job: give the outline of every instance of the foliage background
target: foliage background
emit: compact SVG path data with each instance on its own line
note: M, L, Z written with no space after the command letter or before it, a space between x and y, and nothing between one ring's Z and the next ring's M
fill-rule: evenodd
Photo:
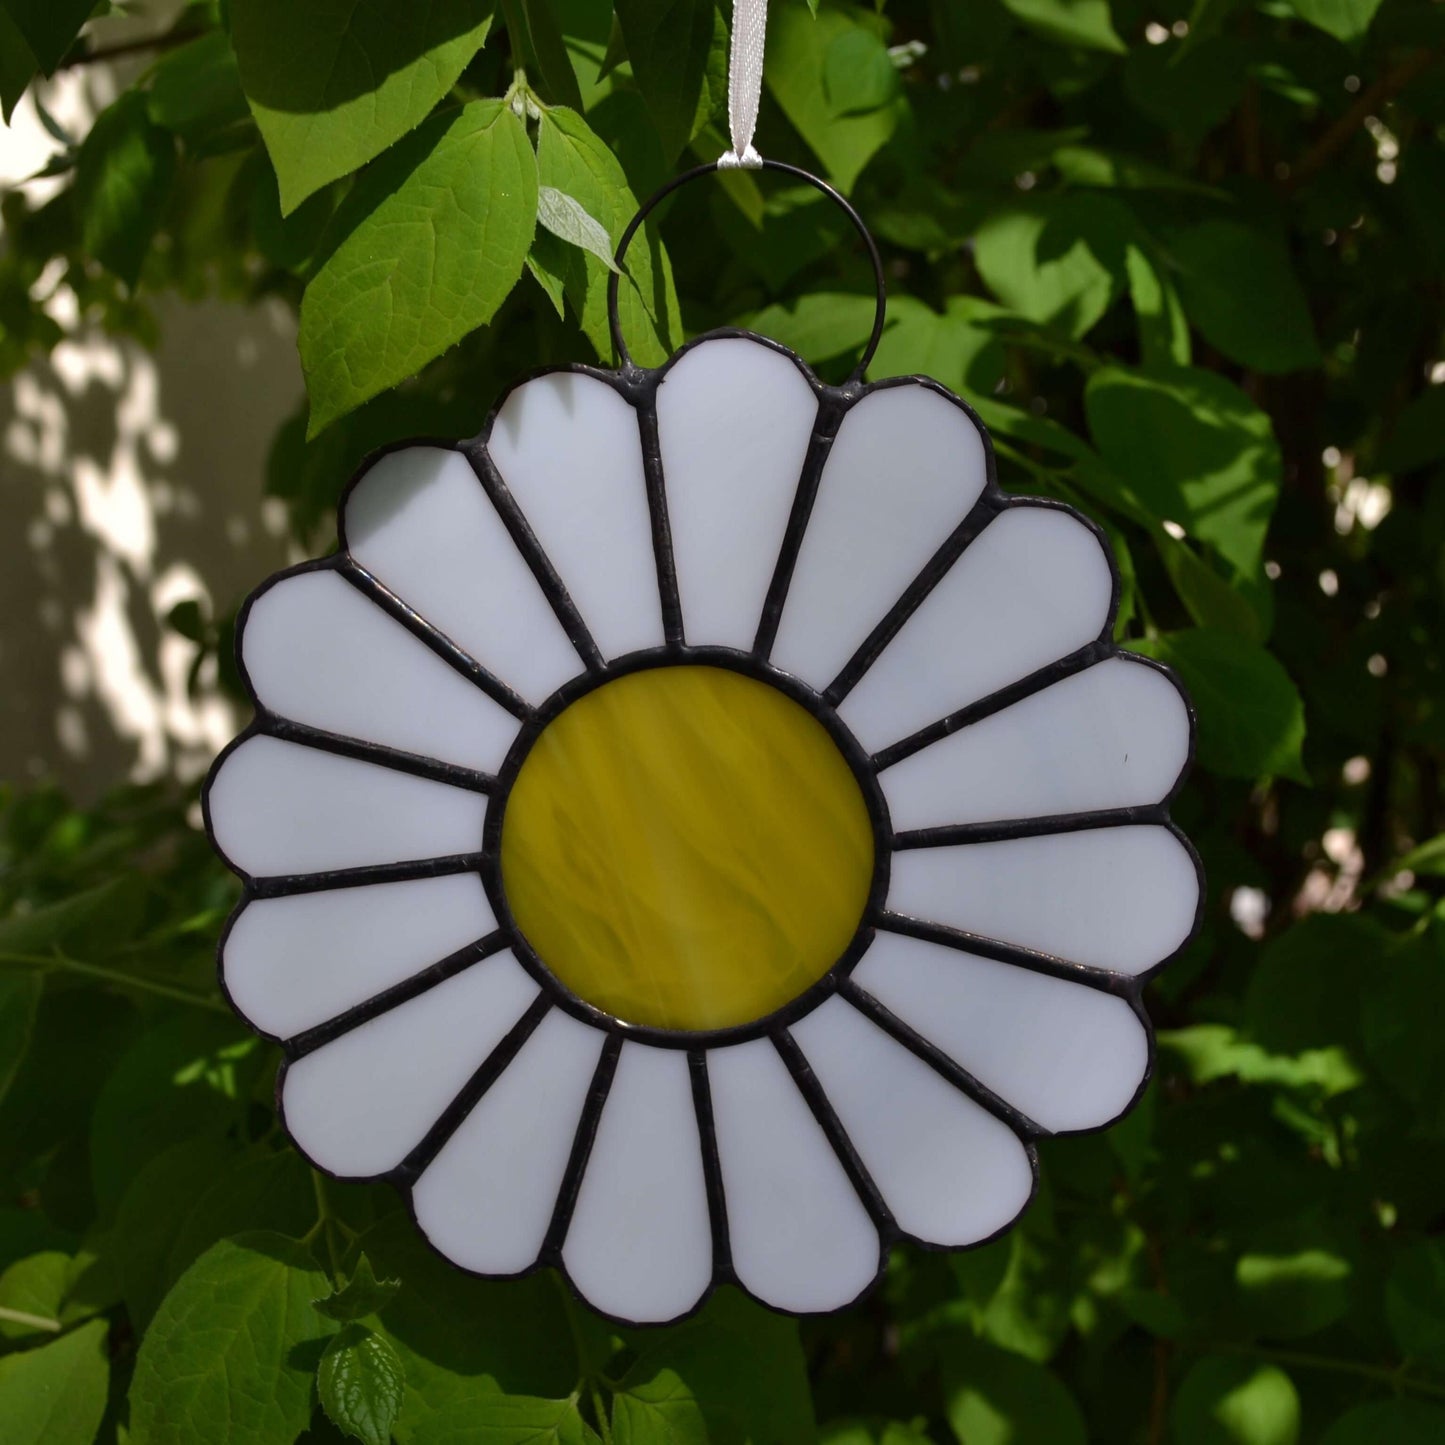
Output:
M1120 636L1180 668L1199 707L1199 767L1175 811L1204 854L1211 886L1204 935L1150 992L1161 1041L1158 1078L1138 1113L1106 1135L1045 1145L1041 1198L1010 1238L963 1256L902 1254L879 1294L844 1316L796 1325L725 1294L685 1326L619 1337L544 1276L492 1286L457 1277L424 1250L386 1189L320 1184L278 1135L269 1094L276 1060L219 1005L212 944L236 892L194 826L193 788L126 787L82 810L48 786L7 785L0 811L0 1437L9 1445L285 1445L353 1437L379 1445L690 1442L855 1445L1376 1445L1445 1441L1445 841L1440 788L1444 507L1445 6L1424 0L897 0L878 6L775 0L760 140L766 153L818 169L851 193L885 248L891 321L872 373L930 372L971 399L995 433L1005 485L1076 501L1108 525L1127 577ZM81 139L59 132L51 171L69 184L43 206L7 194L0 265L0 364L11 374L58 339L46 291L69 285L90 322L149 341L160 297L279 298L296 309L310 405L276 435L265 489L284 501L298 547L325 548L339 486L365 451L398 435L474 433L503 384L526 369L606 352L602 260L636 203L679 165L723 150L726 17L708 0L440 0L430 5L233 0L189 7L145 53L147 68ZM624 282L628 333L642 361L715 324L750 323L841 376L869 326L868 276L840 215L775 178L737 175L677 196ZM0 0L0 97L7 114L33 76L91 58L90 0ZM206 668L229 675L230 617L183 605L170 620Z

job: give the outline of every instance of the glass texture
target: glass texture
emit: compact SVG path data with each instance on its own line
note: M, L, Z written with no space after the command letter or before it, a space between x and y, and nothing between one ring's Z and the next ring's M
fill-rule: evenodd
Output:
M280 1099L288 1132L312 1161L337 1176L362 1178L384 1174L401 1163L536 996L537 987L510 953L502 952L287 1065Z
M776 665L821 689L827 686L980 497L988 477L981 433L959 404L931 388L909 383L867 393L845 414L825 463L771 654Z
M1169 795L1188 762L1191 726L1185 701L1172 681L1152 666L1111 657L951 734L884 770L879 776L895 829L904 830L1160 803Z
M412 1194L417 1221L433 1245L465 1268L492 1274L513 1274L529 1268L536 1260L548 1230L604 1035L555 1009L544 1018L513 1061L485 1093L417 1181Z
M516 733L517 720L334 571L320 570L288 577L258 597L250 609L243 635L242 659L260 702L281 716L325 730L486 772L498 770Z
M547 725L523 763L506 803L502 829L502 881L517 926L549 969L577 995L617 1018L658 1027L701 1031L749 1022L777 1009L822 977L846 949L858 926L871 884L874 856L870 817L858 781L821 722L767 683L733 671L705 666L670 666L630 673L585 694Z
M853 1300L872 1282L881 1264L878 1232L826 1136L770 1040L762 1039L708 1052L708 1069L734 1269L743 1286L766 1302L784 1309L805 1313L840 1308Z
M486 449L605 656L616 656L662 643L663 633L637 413L624 397L607 383L581 373L555 372L525 383L511 392L493 422Z
M904 915L1128 975L1146 971L1168 957L1191 935L1199 894L1198 877L1191 856L1173 833L1163 826L1131 825L1003 841L897 851L893 859L888 908Z
M496 924L480 879L474 873L251 900L232 925L222 949L222 977L233 1004L255 1028L283 1039L332 1019L494 931Z
M1017 1135L841 998L833 997L811 1013L792 1030L846 1132L901 1229L921 1240L941 1245L961 1246L978 1242L1006 1227L1028 1203L1034 1184L1032 1162Z
M377 460L354 487L344 506L345 546L358 563L465 652L534 704L542 701L578 670L577 654L467 459L457 451L419 445L390 452Z
M954 563L840 705L840 715L867 749L877 750L1054 662L1099 637L1109 618L1114 583L1109 562L1097 535L1073 514L1050 508L1015 505L994 519Z
M724 338L689 351L669 368L658 390L656 406L668 510L685 632L690 639L748 650L753 644L816 420L817 404L812 388L795 362L784 353L744 338Z
M880 931L853 975L854 981L988 1088L1047 1130L1061 1132L1100 1127L1127 1110L1149 1070L1149 1045L1144 1026L1127 1001L1091 987L919 939Z
M687 1055L680 1050L629 1043L623 1046L575 1205L563 1253L564 1266L585 1297L610 1314L641 1321L661 1321L683 1315L699 1301L711 1280L713 1266L710 1216Z
M303 874L475 851L480 847L486 799L480 794L323 750L267 736L252 736L231 753L211 781L209 799L213 834L218 847L235 867L257 876Z

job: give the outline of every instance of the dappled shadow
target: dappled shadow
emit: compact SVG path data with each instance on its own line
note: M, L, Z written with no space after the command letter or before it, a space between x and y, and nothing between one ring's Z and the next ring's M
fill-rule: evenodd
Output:
M0 393L0 670L5 683L0 715L0 775L19 780L54 777L83 800L129 778L197 774L237 725L237 709L219 693L213 667L204 669L193 697L187 682L196 647L164 624L177 603L195 600L206 617L223 617L256 582L287 559L278 504L262 505L264 464L271 437L301 391L290 318L284 310L176 302L159 305L161 344L157 352L76 329L46 358L31 365Z

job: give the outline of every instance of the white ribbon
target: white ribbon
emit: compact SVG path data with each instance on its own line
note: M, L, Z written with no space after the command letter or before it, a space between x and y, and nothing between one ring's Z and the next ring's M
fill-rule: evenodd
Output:
M748 168L755 169L762 167L762 158L752 143L758 115L762 82L767 8L767 0L734 0L728 83L728 102L731 148L717 161L718 169Z

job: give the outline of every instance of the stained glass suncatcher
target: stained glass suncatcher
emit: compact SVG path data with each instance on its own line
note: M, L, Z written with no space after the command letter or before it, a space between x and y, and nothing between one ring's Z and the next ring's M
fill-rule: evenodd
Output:
M986 434L963 403L924 379L828 387L784 348L745 333L716 333L686 347L659 371L554 371L514 388L477 441L400 446L372 460L343 499L338 553L274 577L246 604L239 651L257 719L220 759L207 786L207 826L246 892L222 945L222 982L239 1013L286 1052L278 1091L288 1132L317 1167L346 1178L389 1177L407 1192L420 1230L459 1267L497 1277L552 1264L601 1312L635 1323L682 1317L722 1280L788 1312L832 1311L866 1291L899 1238L964 1248L1006 1230L1032 1197L1037 1138L1103 1127L1131 1107L1152 1063L1141 986L1192 937L1202 891L1197 859L1166 813L1191 754L1191 712L1169 673L1111 642L1119 579L1100 531L1069 508L1000 491Z

